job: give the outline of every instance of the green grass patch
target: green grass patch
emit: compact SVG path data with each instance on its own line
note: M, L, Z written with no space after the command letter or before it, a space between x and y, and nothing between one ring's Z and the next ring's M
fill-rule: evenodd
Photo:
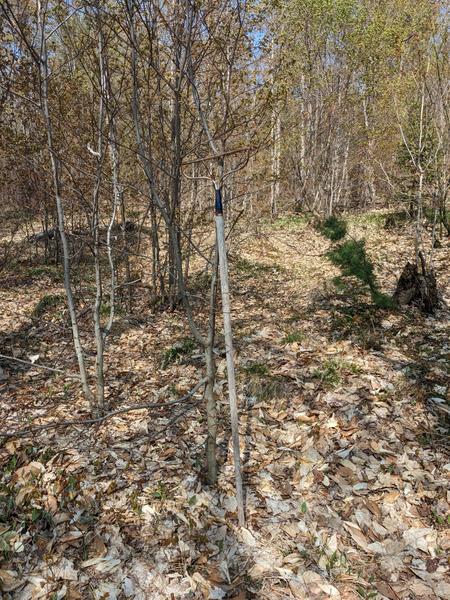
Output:
M159 481L155 489L151 492L152 497L156 500L160 500L162 502L168 499L169 499L169 490L164 482L160 481Z
M347 220L349 224L356 225L360 225L378 227L384 227L387 217L393 213L379 212L368 212L370 213L353 214L348 216Z
M241 370L246 374L245 379L245 384L249 395L258 398L259 401L271 401L278 398L285 398L288 392L288 388L289 380L281 376L274 376L270 374L270 371L266 365L262 363L255 362L247 365Z
M283 345L295 343L299 343L303 341L305 337L303 333L299 331L294 331L290 333L288 333L282 338L281 342Z
M272 223L272 227L279 229L294 229L304 227L309 223L311 219L311 215L305 213L299 214L285 215L278 218Z
M349 374L358 374L362 372L361 368L354 363L337 358L335 359L329 359L324 361L321 366L313 372L313 377L319 380L328 387L336 387L341 383L344 375Z
M246 366L245 366L243 370L250 375L267 376L269 375L269 371L266 365L262 363L252 363Z
M195 341L191 338L186 337L181 340L165 351L162 361L161 365L163 369L167 368L169 365L179 361L183 357L190 355L196 346Z

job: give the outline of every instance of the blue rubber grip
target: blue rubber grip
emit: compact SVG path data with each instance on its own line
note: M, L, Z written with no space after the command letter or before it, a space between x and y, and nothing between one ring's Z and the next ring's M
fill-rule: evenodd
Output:
M221 190L220 188L219 188L215 190L215 214L218 215L222 215L223 213L222 195Z

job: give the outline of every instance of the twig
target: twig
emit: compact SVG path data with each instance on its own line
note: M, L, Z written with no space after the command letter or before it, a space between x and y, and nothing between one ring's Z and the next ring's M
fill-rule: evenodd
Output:
M10 356L0 354L0 358L8 360L14 361L30 366L37 367L43 369L61 374L68 378L77 379L75 380L80 380L80 376L73 374L68 374L63 370L27 361Z
M0 438L22 437L37 432L55 428L72 426L77 425L90 425L102 422L114 416L132 411L145 409L158 408L174 405L185 401L194 395L199 388L207 382L207 378L203 378L197 383L195 387L182 397L172 401L163 402L140 404L116 410L97 418L66 421L51 423L9 433L0 433Z
M250 146L246 146L248 147L237 148L224 152L220 152L220 153L196 159L183 162L183 165L189 165L216 159L219 157L217 156L223 157L242 152L247 152L254 148ZM192 177L185 175L189 179L194 179Z
M167 431L167 429L178 421L186 414L197 406L197 404L193 404L187 407L172 418L172 419L156 432L154 434L150 435L147 434L148 438L148 441L154 441Z
M130 286L140 282L143 280L140 278L139 278L132 281L127 282L117 285L114 286L115 290L116 289L122 288L126 286Z

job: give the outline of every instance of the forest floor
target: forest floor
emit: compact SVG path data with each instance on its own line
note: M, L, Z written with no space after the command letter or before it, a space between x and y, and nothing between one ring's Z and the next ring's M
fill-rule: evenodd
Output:
M338 293L331 282L337 272L324 255L331 244L303 219L290 217L262 227L257 237L242 234L230 257L246 500L247 528L238 528L226 396L225 359L219 355L217 394L221 409L219 483L213 490L204 483L205 412L200 393L175 408L124 413L97 425L48 430L32 436L4 439L0 451L0 597L22 600L34 598L173 600L201 599L354 599L425 600L450 598L450 467L448 425L445 421L450 382L449 314L445 308L428 317L413 309L397 311L376 309L350 285ZM182 396L204 376L200 349L191 342L183 312L151 313L142 296L132 317L119 314L106 354L109 408ZM59 274L53 268L22 263L7 272L0 286L0 353L76 372ZM87 417L87 407L74 380L58 374L0 359L4 371L0 387L1 433L55 421ZM386 230L381 212L350 218L350 234L365 240L383 292L392 293L401 268L413 253L409 227ZM450 305L450 243L445 239L434 257L442 294Z

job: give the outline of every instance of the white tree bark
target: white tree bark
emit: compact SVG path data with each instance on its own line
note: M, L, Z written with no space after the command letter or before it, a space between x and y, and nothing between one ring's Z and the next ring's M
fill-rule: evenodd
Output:
M239 430L239 420L237 402L235 370L233 351L233 343L231 319L231 312L229 286L227 257L225 240L223 212L217 205L216 200L216 213L215 220L216 228L217 244L219 255L219 266L221 286L222 302L228 381L229 400L232 436L234 464L235 468L236 490L236 494L238 509L238 519L241 526L245 525L244 501L240 453ZM216 187L216 199L218 194L221 208L221 193L220 188Z

